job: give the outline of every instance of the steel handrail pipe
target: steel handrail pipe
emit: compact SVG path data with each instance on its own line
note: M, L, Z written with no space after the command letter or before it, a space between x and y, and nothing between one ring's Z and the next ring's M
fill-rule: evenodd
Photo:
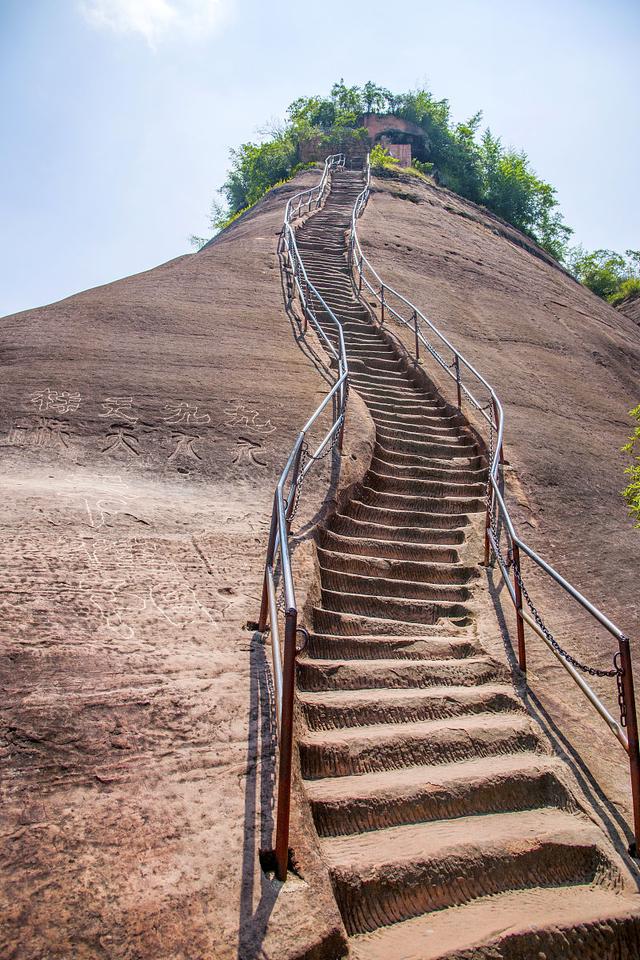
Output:
M310 320L315 331L338 366L335 382L306 422L296 438L276 486L268 542L258 629L263 634L270 625L271 633L277 725L278 779L276 809L275 870L278 880L285 880L288 872L293 736L293 712L296 662L297 610L289 540L291 523L301 492L303 480L319 456L338 434L340 447L347 399L348 365L342 325L309 278L299 251L291 221L314 206L317 210L326 197L332 169L345 166L345 155L337 154L327 158L320 181L315 187L296 193L286 204L282 235L282 242L293 278L292 288L299 297L305 324ZM333 402L333 422L306 464L302 463L309 432ZM283 590L285 627L284 632L284 653L281 647L276 590L276 578L278 574ZM320 308L336 330L338 348L330 341L316 313Z
M384 323L385 311L414 332L416 348L415 362L419 363L418 346L421 342L429 354L458 384L458 408L462 405L462 392L468 398L472 406L487 422L490 430L485 538L485 563L489 563L492 552L515 608L518 633L518 660L526 677L526 657L523 626L525 622L545 643L559 660L598 713L610 727L629 755L634 820L635 850L640 849L640 750L629 639L617 625L524 541L517 533L500 487L499 477L503 454L505 416L501 402L493 387L414 304L383 281L364 253L357 232L357 222L363 211L370 193L370 162L368 158L364 188L355 201L352 213L349 255L354 285L360 295L363 284L381 305L380 324ZM520 550L617 640L619 649L614 660L622 722L618 724L589 685L552 641L553 637L523 608L520 572ZM469 373L488 393L492 412L490 416L461 378L461 368ZM511 544L507 563L501 555L498 532L493 529L496 514L504 524ZM450 366L421 332L425 327L453 354L453 362ZM410 319L389 304L389 297L394 297L411 311ZM514 581L512 585L508 569L509 564L514 566ZM626 724L628 735L622 730ZM378 286L369 281L370 276Z

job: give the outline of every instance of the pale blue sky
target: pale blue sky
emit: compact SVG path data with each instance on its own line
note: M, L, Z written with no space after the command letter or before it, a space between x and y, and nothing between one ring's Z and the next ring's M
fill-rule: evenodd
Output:
M0 164L0 315L50 302L91 286L134 273L189 251L189 234L206 234L209 205L226 172L229 148L254 137L267 120L280 117L296 96L327 91L336 79L359 84L369 79L400 92L425 81L437 97L448 97L456 120L483 109L485 121L506 143L526 149L537 173L556 185L566 220L586 247L640 248L640 198L638 190L640 55L640 3L636 0L404 0L400 3L356 0L338 3L243 0L0 0L0 101L2 110Z

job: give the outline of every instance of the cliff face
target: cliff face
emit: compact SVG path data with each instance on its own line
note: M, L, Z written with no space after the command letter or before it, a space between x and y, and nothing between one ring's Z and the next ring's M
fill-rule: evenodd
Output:
M315 170L277 191L202 251L129 278L2 321L2 405L3 641L0 665L5 736L1 742L5 839L0 856L1 955L25 957L230 957L255 955L262 940L266 956L286 957L291 926L299 931L297 945L317 943L340 920L318 870L307 885L294 880L292 896L276 901L277 890L261 873L254 852L270 843L274 786L264 647L246 624L256 619L274 486L299 428L327 387L297 344L283 306L276 246L287 195L318 180Z
M640 668L640 606L637 589L639 540L621 496L627 459L620 449L632 429L627 411L639 400L640 348L637 324L628 316L613 309L578 284L523 235L480 208L436 186L408 177L374 180L372 197L358 228L365 251L386 282L417 304L493 385L504 404L506 420L505 448L510 502L522 536L636 641L637 672ZM602 722L579 696L573 698L572 683L539 640L530 634L531 687L585 755L592 756L600 782L623 807L628 799L626 760ZM617 645L608 634L594 629L593 622L529 572L540 608L564 645L589 663L608 668ZM616 716L614 684L609 680L595 683Z

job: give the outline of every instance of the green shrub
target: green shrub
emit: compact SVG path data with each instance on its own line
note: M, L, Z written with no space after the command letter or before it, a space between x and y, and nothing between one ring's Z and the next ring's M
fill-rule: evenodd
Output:
M386 148L377 143L370 152L370 163L372 171L387 169L392 169L399 166L399 160L393 157Z
M417 172L426 177L432 176L434 168L434 164L429 162L423 162L419 160L414 158L412 161L412 166Z
M640 277L632 277L622 281L617 291L609 297L609 302L615 306L632 297L640 296Z
M634 519L636 527L640 528L640 404L630 411L630 416L635 419L637 425L629 441L622 449L633 456L634 463L625 469L625 473L629 475L631 479L629 485L621 492L628 505L631 515Z

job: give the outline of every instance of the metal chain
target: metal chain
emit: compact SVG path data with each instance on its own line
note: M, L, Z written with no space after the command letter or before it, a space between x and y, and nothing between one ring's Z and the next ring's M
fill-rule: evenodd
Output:
M564 650L544 623L541 616L532 601L522 579L519 562L512 560L513 567L515 576L523 596L536 622L553 648L569 663L577 669L593 677L605 677L609 678L616 677L621 672L617 666L611 670L604 670L588 666L580 661Z
M336 422L339 426L334 432L331 441L322 453L317 456L312 455L309 451L306 441L303 448L307 458L311 461L317 462L324 459L333 452L339 440L341 428L345 418L345 412L341 413Z
M619 710L620 714L620 721L623 728L627 726L627 708L623 682L624 674L621 664L621 655L619 651L614 655L614 664L616 668L616 678Z
M291 523L296 515L299 507L304 479L306 478L305 469L306 462L308 458L308 448L305 440L302 446L297 479L294 492L293 490L294 502L290 518Z
M621 717L623 712L622 674L622 670L614 658L615 667L611 670L604 670L586 665L574 657L561 646L544 622L539 612L533 603L523 580L519 562L513 556L511 550L506 561L500 548L491 479L491 467L493 460L493 421L490 419L489 454L489 474L487 484L487 502L490 518L490 525L494 540L495 550L501 562L506 569L513 565L514 574L522 595L535 621L554 650L573 667L593 677L616 678L618 686Z
M284 579L281 575L279 584L278 595L276 601L276 606L279 612L284 615L286 612L286 607L284 591Z

